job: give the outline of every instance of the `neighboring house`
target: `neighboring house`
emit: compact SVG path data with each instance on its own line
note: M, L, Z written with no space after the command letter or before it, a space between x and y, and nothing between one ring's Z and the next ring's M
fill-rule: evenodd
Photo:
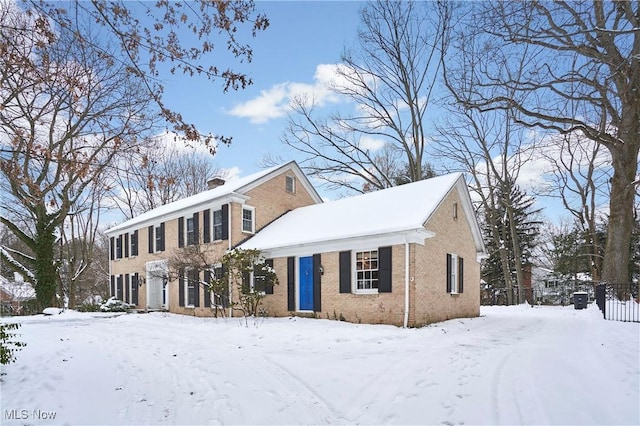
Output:
M15 279L12 281L0 276L0 305L3 314L7 313L13 315L20 315L30 313L26 305L28 302L36 299L36 292L30 283L25 282L22 278L17 275Z
M153 210L109 230L108 235L112 237L112 294L137 304L140 309L164 308L174 312L196 315L212 315L211 302L205 291L191 284L205 277L203 272L189 278L171 281L166 272L166 261L171 251L197 239L198 229L205 244L219 244L216 263L227 248L258 248L272 263L281 284L269 290L261 304L269 315L280 316L300 314L358 322L417 326L457 317L479 316L480 259L486 254L463 175L452 174L340 200L323 203L297 164L291 162ZM144 250L138 242L149 238L149 250ZM209 235L220 226L228 231L216 231L219 238ZM133 259L132 240L136 245Z

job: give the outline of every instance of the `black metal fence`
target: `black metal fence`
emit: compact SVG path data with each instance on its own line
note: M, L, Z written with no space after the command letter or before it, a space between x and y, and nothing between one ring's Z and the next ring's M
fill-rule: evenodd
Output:
M631 322L640 322L640 308L639 287L638 283L624 283L620 284L600 284L596 285L596 302L602 313L604 318L609 320Z

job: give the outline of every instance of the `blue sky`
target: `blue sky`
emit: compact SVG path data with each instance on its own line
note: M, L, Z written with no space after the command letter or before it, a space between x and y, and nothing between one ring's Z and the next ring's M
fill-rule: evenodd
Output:
M186 119L195 123L201 131L233 137L233 145L220 147L214 159L215 165L220 168L238 171L243 176L260 170L259 161L268 154L278 155L287 160L294 159L294 153L281 142L280 138L286 126L286 107L292 95L301 91L312 91L318 95L321 80L329 77L332 65L337 63L345 47L355 44L359 22L359 10L365 2L347 1L256 1L256 8L268 16L270 25L268 29L249 41L254 51L253 62L236 67L245 71L252 77L254 84L244 90L222 93L220 86L201 79L169 78L167 82L165 101L175 109L181 112Z

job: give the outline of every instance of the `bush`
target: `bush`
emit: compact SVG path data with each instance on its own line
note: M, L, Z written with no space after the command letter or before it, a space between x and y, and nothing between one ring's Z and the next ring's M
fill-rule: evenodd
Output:
M4 324L0 323L0 364L5 365L15 361L15 352L20 350L27 344L21 342L10 341L17 334L10 332L19 329L20 325L21 324L15 323Z
M136 306L127 303L114 297L109 298L104 304L100 305L100 311L105 312L126 312Z
M84 303L76 307L76 310L80 312L99 312L101 309L101 304Z

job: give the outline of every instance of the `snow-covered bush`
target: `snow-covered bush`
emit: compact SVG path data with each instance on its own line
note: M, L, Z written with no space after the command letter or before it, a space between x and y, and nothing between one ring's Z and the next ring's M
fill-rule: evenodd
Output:
M10 332L19 329L20 324L16 323L8 323L6 324L0 323L0 364L5 365L15 361L15 352L21 350L21 347L26 346L26 344L22 342L18 342L11 340L17 334Z
M132 305L120 300L115 297L112 297L100 306L100 311L105 312L126 312L131 309L135 307L135 305Z

